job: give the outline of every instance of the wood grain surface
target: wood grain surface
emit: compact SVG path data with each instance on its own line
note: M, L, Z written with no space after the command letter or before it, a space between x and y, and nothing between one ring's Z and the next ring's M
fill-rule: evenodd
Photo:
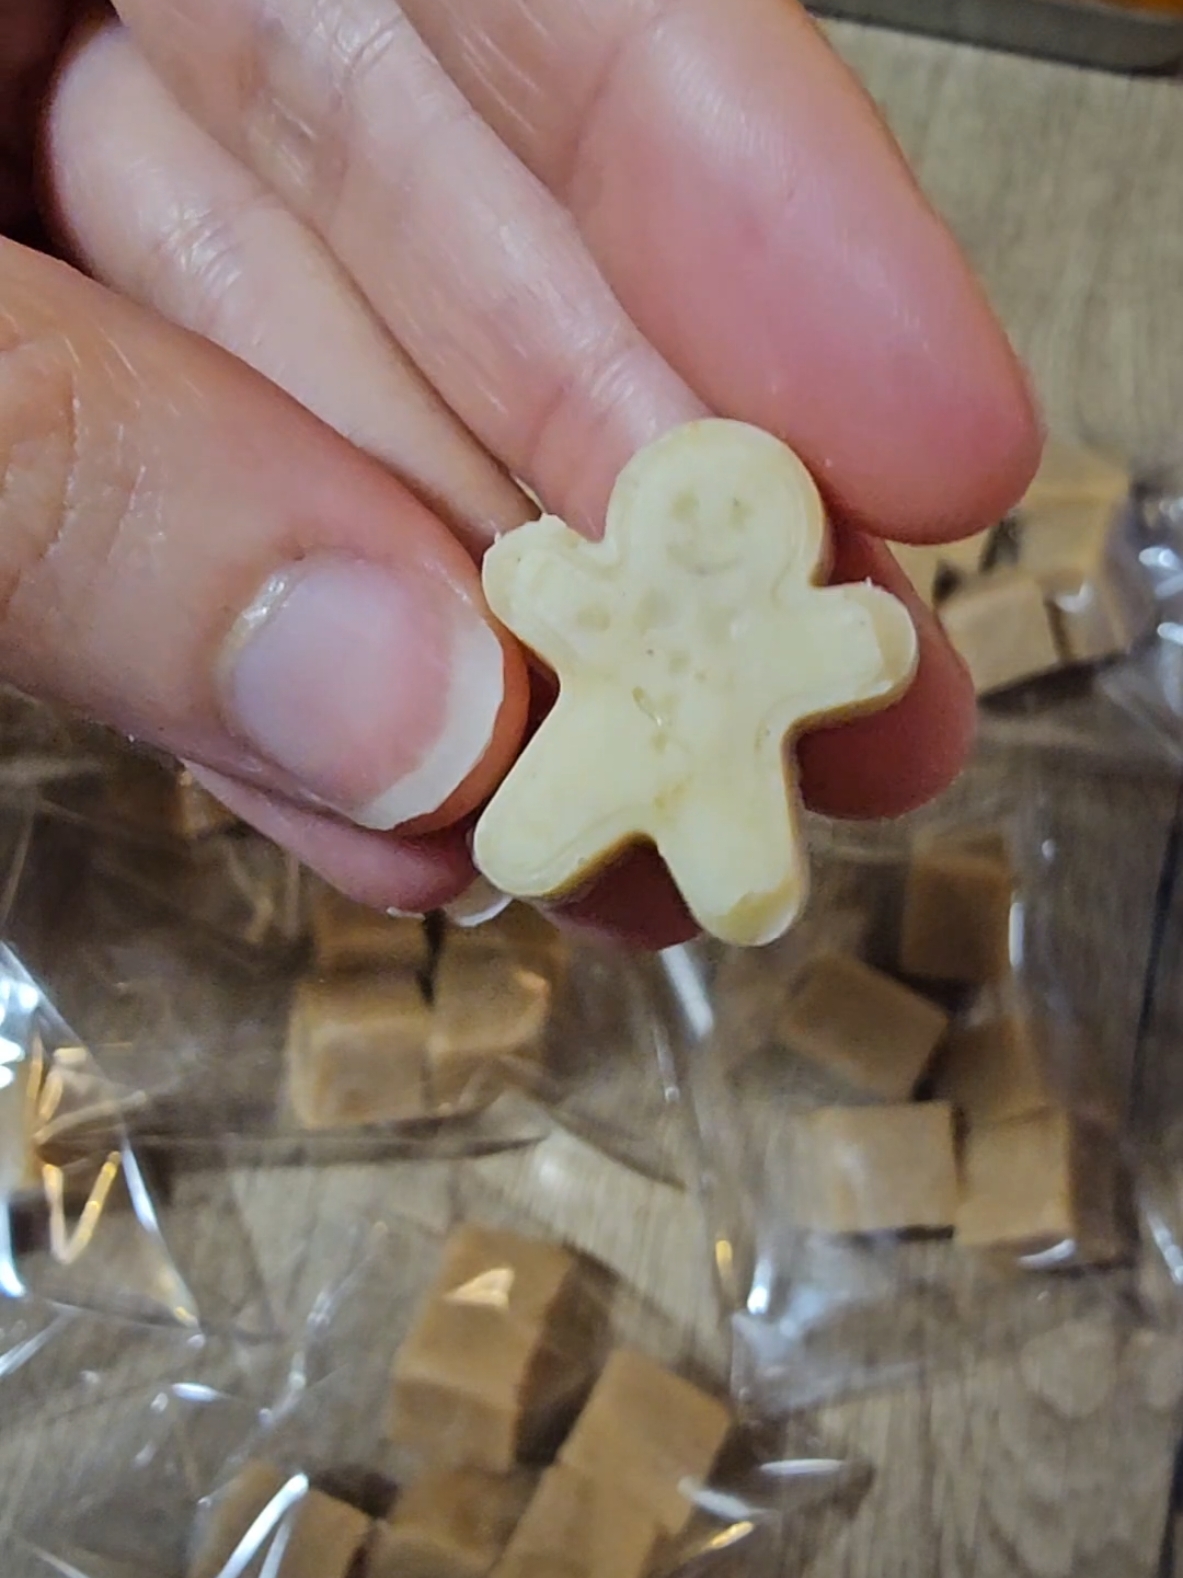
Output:
M932 197L968 249L1034 374L1053 429L1127 455L1143 475L1183 479L1183 95L1173 83L1124 80L837 24L830 30L837 46L868 83ZM1161 1567L1183 1398L1183 1339L1166 1318L1150 1330L1103 1301L1091 1313L1032 1334L1023 1327L951 1368L937 1363L904 1386L821 1408L811 1422L826 1450L867 1461L874 1473L862 1498L799 1519L783 1558L783 1578L1155 1578ZM1125 1075L1137 1039L1145 964L1152 947L1153 897L1177 807L1174 777L1123 770L1119 750L1107 778L1090 777L1071 756L1041 764L1034 790L1053 794L1075 830L1058 904L1079 944L1080 987ZM637 1179L560 1140L560 1151L487 1163L484 1196L573 1234L635 1284L685 1352L704 1364L720 1364L717 1314L700 1214L678 1189ZM116 1328L80 1341L69 1335L5 1386L0 1417L0 1518L51 1514L54 1471L88 1444L101 1457L105 1440L78 1442L88 1412L60 1417L60 1408L139 1387L176 1370L176 1341L159 1335L134 1342ZM311 1173L244 1173L232 1183L273 1300L289 1310L304 1305L342 1252L344 1224L382 1216L393 1196L428 1228L446 1218L445 1204L428 1190L421 1198L373 1169L340 1167ZM1183 1028L1183 991L1161 995L1148 1089L1151 1108L1183 1099L1183 1077L1172 1079L1171 1042ZM194 1256L218 1257L225 1223L209 1208L194 1215ZM0 1536L0 1569L7 1578L43 1573ZM1155 1310L1171 1308L1162 1273L1149 1260L1144 1273ZM1183 1194L1169 1146L1159 1179L1165 1197Z

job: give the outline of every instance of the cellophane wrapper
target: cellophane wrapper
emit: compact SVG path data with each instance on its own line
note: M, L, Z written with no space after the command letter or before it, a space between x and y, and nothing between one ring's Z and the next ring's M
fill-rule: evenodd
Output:
M18 1524L11 1578L53 1571L88 1578L161 1578L279 1572L288 1544L308 1538L318 1495L355 1508L352 1526L371 1558L349 1572L377 1572L378 1530L430 1473L475 1465L496 1476L511 1473L522 1494L501 1535L522 1524L547 1469L569 1452L598 1381L620 1352L692 1385L727 1421L696 1470L672 1481L666 1468L658 1502L644 1470L581 1460L573 1472L603 1477L599 1515L631 1551L631 1530L664 1512L646 1574L779 1574L787 1537L802 1550L802 1529L866 1487L864 1467L828 1456L808 1429L766 1419L730 1394L730 1334L721 1316L701 1213L686 1190L650 1181L560 1128L532 1148L483 1158L419 1160L339 1169L333 1204L315 1209L305 1169L272 1168L254 1175L270 1218L301 1233L299 1254L272 1265L299 1325L265 1405L251 1392L197 1376L119 1392L45 1438L54 1472L36 1490ZM396 1399L393 1377L440 1303L467 1306L466 1349L479 1346L488 1327L530 1335L535 1317L519 1253L522 1242L569 1260L563 1318L543 1338L559 1386L540 1428L518 1433L520 1466L488 1462L489 1442L462 1411L451 1430ZM445 1392L463 1355L445 1347L432 1362ZM452 1245L475 1234L461 1273L442 1274ZM625 1445L666 1422L636 1419ZM245 1513L231 1510L244 1485L253 1485ZM655 1224L653 1235L637 1234L642 1215Z
M1146 1036L1147 1006L1155 979L1170 979L1162 967L1163 885L1177 858L1160 811L1174 803L1174 780L1159 767L1099 758L1090 767L1093 796L1079 795L1080 755L1017 745L984 745L958 787L931 809L889 824L855 826L810 819L814 883L804 918L786 939L765 950L741 952L703 944L672 950L659 962L679 1029L670 1046L698 1146L700 1187L714 1231L720 1285L733 1314L737 1392L766 1410L792 1410L914 1378L919 1370L956 1365L1103 1308L1120 1326L1174 1326L1181 1259L1179 1201L1164 1196L1165 1163L1180 1134L1176 1039ZM877 1186L856 1147L847 1155L808 1149L811 1113L889 1104L804 1050L785 1012L812 961L835 953L870 965L943 1007L951 1025L914 1091L891 1101L951 1101L955 1128L955 1195L944 1228L921 1231L821 1227L807 1204L815 1168L835 1166L855 1196ZM1040 1232L1029 1242L961 1243L969 1145L989 1124L971 1120L944 1084L952 1033L1009 1016L1030 1028L1040 1090L1015 1119L1088 1136L1075 1177L1083 1195L1102 1178L1107 1228L1100 1246ZM904 976L900 958L901 918L909 863L934 842L986 839L1004 842L1015 881L1009 912L1008 965L998 981L975 990L939 987ZM1039 1175L1031 1190L1062 1188L1062 1175ZM1174 946L1183 953L1183 906L1176 905ZM903 1170L924 1169L928 1154L915 1154ZM1124 829L1120 850L1108 844L1115 825Z

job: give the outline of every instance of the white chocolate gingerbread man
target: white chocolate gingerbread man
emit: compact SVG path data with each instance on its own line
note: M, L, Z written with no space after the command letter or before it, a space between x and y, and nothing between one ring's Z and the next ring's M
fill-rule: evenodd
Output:
M870 583L824 587L829 545L824 510L811 476L789 448L762 431L732 421L704 420L676 429L636 456L621 474L610 502L603 542L586 541L554 517L544 517L501 538L484 559L484 587L493 613L559 676L560 697L478 822L475 861L492 884L518 898L555 898L576 889L632 841L655 844L703 930L734 944L771 942L791 925L805 898L807 879L799 829L799 797L786 741L806 728L887 705L909 685L917 660L916 633L902 603Z

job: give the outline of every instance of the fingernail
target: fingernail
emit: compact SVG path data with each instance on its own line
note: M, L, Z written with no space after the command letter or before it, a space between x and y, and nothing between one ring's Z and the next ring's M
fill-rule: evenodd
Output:
M444 913L453 924L463 929L474 929L495 918L506 910L512 902L511 896L505 894L482 876L478 876L470 886L455 900L445 906Z
M425 574L402 578L384 567L327 554L308 559L271 577L234 627L222 665L222 694L228 722L233 731L320 802L364 828L387 831L438 809L468 777L488 749L504 694L504 660L500 643L478 608L451 584Z

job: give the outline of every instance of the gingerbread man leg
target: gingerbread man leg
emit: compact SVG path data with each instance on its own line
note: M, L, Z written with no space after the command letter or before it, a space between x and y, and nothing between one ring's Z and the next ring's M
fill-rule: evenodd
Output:
M646 834L648 815L661 786L652 781L652 723L634 708L622 706L618 696L609 690L575 695L563 693L541 731L523 753L478 823L474 844L475 863L494 886L523 899L559 896L574 889L602 863L603 852Z
M759 945L781 935L799 911L807 894L808 878L795 812L786 788L784 767L770 752L745 768L740 760L728 762L726 792L713 796L708 789L712 773L707 769L663 830L657 845L690 911L703 929L724 941L743 946Z

